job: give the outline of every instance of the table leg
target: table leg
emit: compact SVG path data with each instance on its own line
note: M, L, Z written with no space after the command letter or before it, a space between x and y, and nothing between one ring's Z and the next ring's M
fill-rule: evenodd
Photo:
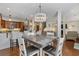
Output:
M43 50L43 48L40 48L40 56L42 56Z

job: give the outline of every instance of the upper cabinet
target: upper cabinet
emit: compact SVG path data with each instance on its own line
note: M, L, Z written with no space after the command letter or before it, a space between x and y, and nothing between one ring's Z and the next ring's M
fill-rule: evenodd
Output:
M0 12L0 28L4 28L11 29L19 28L22 32L24 29L24 22L22 22L10 21L3 20L2 15Z
M4 28L5 26L5 22L2 18L2 14L0 12L0 28Z

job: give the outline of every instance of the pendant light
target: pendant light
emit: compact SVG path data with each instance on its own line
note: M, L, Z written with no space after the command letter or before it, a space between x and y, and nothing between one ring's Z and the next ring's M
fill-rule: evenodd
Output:
M38 7L39 7L39 12L35 14L35 22L46 22L46 14L42 12L42 9L41 2Z

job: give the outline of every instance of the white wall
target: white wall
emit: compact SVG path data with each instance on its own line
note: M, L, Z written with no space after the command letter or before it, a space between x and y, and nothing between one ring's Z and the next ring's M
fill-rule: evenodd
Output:
M1 36L2 33L0 33L0 50L5 49L10 47L10 39L6 38L4 37L6 36Z
M1 40L0 38L0 50L8 48L10 48L10 40L5 39Z
M46 27L48 28L55 29L56 31L57 26L56 17L49 17L46 22Z
M67 22L68 29L66 30L71 31L78 31L79 33L79 21L71 21Z

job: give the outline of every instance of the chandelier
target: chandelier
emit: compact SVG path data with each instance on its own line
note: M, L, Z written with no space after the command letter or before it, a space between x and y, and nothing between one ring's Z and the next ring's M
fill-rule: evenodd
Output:
M38 7L39 7L39 12L35 14L35 20L33 21L38 22L46 22L46 14L44 13L42 13L42 8L41 10L42 7L40 3Z

